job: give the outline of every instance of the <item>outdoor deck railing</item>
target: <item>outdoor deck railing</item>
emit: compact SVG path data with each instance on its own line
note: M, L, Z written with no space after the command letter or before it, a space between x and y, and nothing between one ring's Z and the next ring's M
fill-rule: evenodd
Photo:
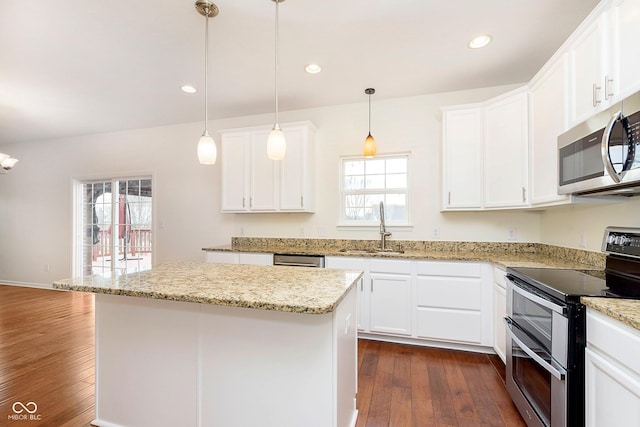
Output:
M150 229L132 229L130 232L130 237L129 242L126 243L126 253L134 256L143 253L152 253L152 233ZM98 257L110 255L111 247L111 230L100 230L98 233L99 242L93 245L93 260L95 261ZM122 238L119 244L119 255L123 255L125 247Z

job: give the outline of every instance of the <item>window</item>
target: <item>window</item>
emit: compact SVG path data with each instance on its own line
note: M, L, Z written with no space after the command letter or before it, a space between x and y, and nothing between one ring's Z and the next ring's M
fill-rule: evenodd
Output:
M77 182L75 188L75 222L76 237L74 243L74 263L73 268L74 276L97 274L103 275L122 274L150 269L152 264L152 182L150 178L136 179L119 179Z
M379 208L380 202L384 202L386 224L407 225L409 221L408 169L409 155L380 156L371 159L361 158L343 158L342 163L342 177L341 181L342 205L341 221L343 225L377 225L380 220Z

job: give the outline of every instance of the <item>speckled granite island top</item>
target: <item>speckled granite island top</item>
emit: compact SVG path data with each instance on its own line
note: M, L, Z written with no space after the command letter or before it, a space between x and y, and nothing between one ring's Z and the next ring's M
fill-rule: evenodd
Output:
M160 265L146 271L113 277L106 277L95 275L55 281L52 286L57 289L189 302L287 312L311 314L324 314L334 311L347 292L361 276L363 272L358 271L327 269L310 269L280 266L276 267L268 266L217 264L202 263L175 263Z
M640 300L635 300L612 298L582 297L581 302L587 306L622 322L636 329L640 330Z

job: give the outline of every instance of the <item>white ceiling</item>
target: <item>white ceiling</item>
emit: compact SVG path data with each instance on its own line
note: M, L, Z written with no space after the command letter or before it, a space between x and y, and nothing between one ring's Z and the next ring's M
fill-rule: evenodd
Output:
M47 1L1 0L0 5L0 144L197 121L203 120L204 18L195 11L194 0L63 0ZM280 111L367 101L364 88L375 87L373 100L523 82L528 81L596 5L598 0L290 0L280 3ZM209 119L273 112L274 68L274 2L267 0L215 0L221 13L210 21ZM466 42L479 33L491 33L494 42L482 50L469 49ZM323 71L315 76L304 73L303 66L311 61L322 65ZM199 88L198 94L188 95L178 89L187 82Z

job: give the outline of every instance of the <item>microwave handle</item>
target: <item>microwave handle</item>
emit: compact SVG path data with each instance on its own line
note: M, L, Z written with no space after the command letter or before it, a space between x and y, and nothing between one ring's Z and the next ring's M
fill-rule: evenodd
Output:
M537 363L541 366L548 372L556 378L562 382L565 378L566 372L563 368L562 370L557 369L543 359L527 346L516 336L512 330L512 327L517 326L513 324L512 320L505 316L504 321L506 327L506 331L511 339L530 357Z
M601 154L606 173L612 178L615 183L620 183L621 180L624 174L624 171L617 173L615 170L609 154L610 146L610 139L612 131L614 126L617 121L623 118L622 110L614 114L605 128L602 138L601 145Z

